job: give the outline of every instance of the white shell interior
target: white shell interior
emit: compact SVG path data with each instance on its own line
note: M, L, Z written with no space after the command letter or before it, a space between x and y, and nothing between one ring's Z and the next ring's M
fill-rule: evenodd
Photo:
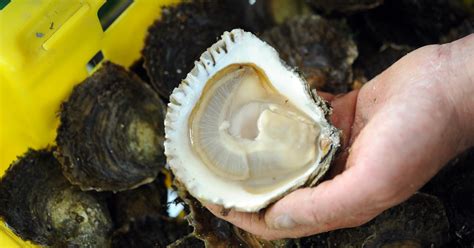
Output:
M177 179L184 184L190 194L200 200L243 211L252 212L258 211L286 193L306 183L320 165L321 158L327 151L324 146L329 139L331 128L325 119L323 111L315 102L307 89L305 81L296 73L284 65L273 48L250 33L237 29L223 34L222 39L207 50L195 64L194 68L170 97L170 102L165 121L165 152L170 166ZM213 167L204 154L212 149L196 149L196 144L204 148L203 143L196 142L198 130L193 125L202 125L214 118L198 106L204 104L215 108L223 108L217 104L213 105L206 95L212 78L235 65L241 65L245 68L255 68L262 72L280 98L274 101L282 101L281 105L263 104L257 106L248 103L242 108L265 109L259 112L258 123L259 127L252 131L235 128L235 124L252 115L240 114L241 109L234 111L230 125L221 117L215 117L218 127L214 129L220 133L223 129L227 132L251 137L251 144L242 149L246 152L262 151L259 147L267 146L262 153L266 160L275 162L270 163L271 167L252 168L251 163L237 162L245 157L237 146L232 147L231 142L219 145L227 149L214 151L213 159L222 161ZM302 119L302 124L295 125L280 115L281 108L287 101L297 117ZM258 95L259 89L250 87L241 86L237 93L243 95L242 99L249 99ZM309 144L308 148L295 148L295 144ZM231 168L225 168L226 160L236 165ZM268 132L279 126L284 128L277 132ZM218 155L223 152L229 153L220 160ZM280 132L288 127L295 131ZM259 126L274 128L266 131ZM279 171L279 174L272 175L272 171ZM259 144L253 136L259 136ZM238 68L232 71L238 74ZM278 182L272 184L276 177ZM192 124L195 118L197 124ZM280 147L278 140L282 140ZM295 139L297 135L302 136Z

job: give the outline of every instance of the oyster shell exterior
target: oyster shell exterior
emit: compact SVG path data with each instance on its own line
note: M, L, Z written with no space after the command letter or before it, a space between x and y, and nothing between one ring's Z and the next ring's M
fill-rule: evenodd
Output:
M442 203L435 197L427 194L417 193L406 201L392 208L385 211L371 221L359 227L336 230L326 233L302 238L298 241L300 247L325 247L332 248L355 247L455 247L448 244L449 236L449 225L445 210Z
M358 54L358 50L356 45L352 38L351 31L344 21L329 20L317 15L308 15L304 16L296 16L287 20L282 24L264 32L261 37L278 51L282 59L287 62L289 66L296 67L301 72L311 88L333 93L345 93L349 91L352 80L352 65Z
M386 1L380 6L364 13L354 16L352 27L355 33L359 33L360 39L363 43L368 40L373 40L377 42L379 46L384 43L392 43L411 46L415 48L431 44L438 43L441 35L445 34L452 28L460 24L469 14L469 8L465 5L463 0L402 0L398 1ZM355 22L356 18L360 20Z
M154 88L161 96L167 99L173 90L193 67L193 62L198 59L203 50L212 45L223 32L240 26L240 16L230 9L234 6L223 1L203 0L198 0L194 1L187 1L175 6L167 7L162 10L162 15L161 19L156 21L149 29L147 39L143 50L144 64Z
M327 169L339 144L339 132L325 119L327 108L319 97L312 95L306 82L300 76L281 61L276 50L252 34L239 29L229 32L225 32L220 40L203 53L191 71L171 96L165 121L165 152L170 166L177 180L183 183L192 196L203 202L208 202L243 211L254 212L259 210L293 190L304 185L314 185L321 177Z
M116 231L112 237L112 247L116 248L143 247L166 247L188 234L191 230L186 221L182 220L170 219L163 216L161 217L149 217L132 222L130 224L127 228L122 228Z
M371 9L376 7L382 4L385 0L306 0L310 5L317 9L327 13L335 12L342 13L351 13L359 11Z
M450 245L445 247L471 247L474 243L474 184L472 183L474 180L474 147L471 147L457 157L452 159L436 176L421 189L421 191L438 197L446 208L446 212L449 222L450 232L452 240Z
M182 238L167 246L169 248L204 248L205 246L204 242L196 237L192 234L191 234Z
M109 207L113 215L113 219L117 226L123 227L128 225L132 222L139 221L149 218L158 218L164 216L168 216L167 211L167 189L165 182L166 177L164 173L159 173L156 179L152 182L141 186L135 189L119 192L113 195L109 201Z
M372 79L384 71L401 58L415 49L412 47L406 46L390 43L386 43L388 44L383 44L380 48L376 49L367 49L354 64L354 69L356 77L363 78L361 81L365 82Z
M454 41L463 37L474 33L474 16L471 16L465 20L458 26L453 28L445 35L444 35L440 38L440 42L443 43L448 43ZM474 6L474 1L473 4Z
M233 247L252 247L259 248L270 247L275 248L292 247L290 240L275 240L271 241L262 239L235 226L230 223L215 216L197 200L189 194L179 182L174 182L178 189L179 195L187 205L189 212L186 218L193 227L193 236L204 243L206 247L222 248ZM183 241L178 241L174 247L180 247L179 245ZM201 243L193 240L192 244L197 244Z
M104 195L94 192L83 192L78 187L71 185L63 175L59 164L50 151L43 150L37 151L30 150L21 158L10 167L0 182L0 215L14 232L23 239L42 245L57 247L109 247L109 239L113 225L106 203Z
M109 63L105 63L103 67L82 83L75 87L67 102L63 103L61 110L61 121L56 140L59 147L56 154L63 167L63 172L70 182L80 186L82 190L119 191L134 188L153 181L165 163L163 151L164 129L163 123L165 111L165 105L154 91L137 77L120 66Z

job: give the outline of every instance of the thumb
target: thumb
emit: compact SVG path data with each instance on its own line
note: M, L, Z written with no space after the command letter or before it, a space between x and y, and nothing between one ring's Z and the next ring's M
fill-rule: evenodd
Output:
M279 230L286 229L288 230L293 229L306 230L308 234L318 233L332 230L343 227L349 227L361 225L381 212L379 208L374 204L369 204L370 200L361 185L360 180L365 180L364 171L357 167L351 167L330 181L326 181L314 188L306 188L295 191L274 204L266 213L265 217L265 221L270 228Z
M333 220L344 212L353 212L348 208L354 205L353 201L360 199L361 196L356 196L352 190L360 184L355 179L365 177L356 174L364 173L352 168L337 176L331 180L323 182L314 188L303 188L293 192L277 202L266 212L265 221L270 228L279 229L291 229L296 226L311 226L319 230L311 230L313 233L334 228L337 223ZM357 90L349 93L341 97L331 97L329 100L333 109L333 113L331 117L332 123L342 131L342 150L347 143L351 135L351 129L354 119L355 107L358 94ZM347 154L343 151L340 155L336 164L338 168L332 168L333 172L341 172L345 166L345 161ZM355 216L349 216L346 220L351 221Z

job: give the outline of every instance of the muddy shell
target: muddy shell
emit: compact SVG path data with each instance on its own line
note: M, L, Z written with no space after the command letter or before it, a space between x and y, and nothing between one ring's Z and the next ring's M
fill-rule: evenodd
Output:
M462 22L459 26L453 28L445 35L440 38L440 42L442 43L446 43L454 41L468 35L473 34L474 34L474 16L471 16L471 17Z
M197 238L192 234L190 234L176 241L168 246L166 247L171 248L204 248L205 246L204 242L201 240Z
M311 14L311 10L304 0L280 0L276 1L272 0L258 0L253 3L247 0L222 0L233 7L235 12L236 11L242 14L241 27L246 29L255 33L260 33L277 24L281 24L287 19L293 16L300 15Z
M445 206L450 225L450 231L453 241L450 247L471 247L474 242L474 184L472 183L474 180L474 147L472 147L448 163L421 191L435 195L442 201Z
M174 220L163 216L161 217L150 217L129 223L131 224L125 228L121 228L115 232L112 238L112 246L117 248L142 247L165 247L168 245L185 236L192 231L186 222L182 220Z
M221 1L199 0L192 2L186 2L173 7L167 7L162 10L162 17L150 27L143 51L144 63L152 84L159 94L164 98L168 98L174 88L178 86L181 81L194 66L194 61L198 60L202 52L214 43L223 32L240 26L240 14L231 10L232 6Z
M134 188L146 183L153 181L165 162L163 151L164 127L163 125L165 106L154 91L137 77L119 66L109 63L105 63L102 68L73 89L71 96L61 107L61 120L56 140L59 147L56 155L61 163L65 175L73 184L78 185L84 190L113 191L119 191Z
M356 15L350 18L351 26L355 31L361 35L360 39L364 41L369 40L375 40L379 46L384 43L392 43L417 47L425 45L437 43L441 35L446 34L450 29L459 25L469 14L468 9L464 7L463 0L386 0L383 5L371 10Z
M325 13L330 13L334 12L343 13L350 13L358 11L361 11L369 9L374 8L382 4L385 0L305 0L316 9Z
M216 217L197 200L188 193L182 184L175 180L174 184L178 189L179 195L186 205L188 213L187 218L190 224L194 227L193 235L204 242L206 247L226 248L229 247L273 247L277 248L281 247L285 247L291 243L287 240L278 240L270 241L262 239L237 227L226 221Z
M413 47L395 44L391 43L387 43L382 45L379 49L372 49L364 51L361 51L360 55L354 64L354 70L355 78L363 77L362 81L366 81L370 80L388 68L397 61L404 56L410 52L415 49Z
M57 247L108 247L110 234L112 230L112 221L103 195L93 192L83 192L77 187L70 184L62 174L59 163L50 152L45 150L37 151L30 150L9 168L0 182L0 215L12 230L21 238L42 245Z
M168 215L167 210L167 189L165 182L166 177L163 173L159 173L156 179L152 182L141 186L135 189L119 192L110 197L109 203L109 207L111 210L113 219L117 226L122 227L130 224L135 221L145 220L147 218L156 218Z
M261 37L278 51L281 57L290 66L298 68L312 89L316 89L336 93L341 93L349 91L352 80L352 65L358 54L357 48L351 36L351 32L347 25L342 21L327 20L320 16L314 15L309 16L295 17L290 19L281 25L266 31Z
M436 197L421 193L417 193L404 203L387 210L368 223L358 227L338 230L318 235L302 238L298 241L301 247L407 247L443 247L449 240L449 225L443 205Z

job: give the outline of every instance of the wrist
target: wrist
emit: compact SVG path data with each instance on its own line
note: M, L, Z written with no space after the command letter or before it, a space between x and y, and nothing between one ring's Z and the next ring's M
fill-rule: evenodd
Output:
M474 62L474 35L470 35L466 37L446 45L450 55L447 62L447 81L445 85L445 89L446 95L450 101L454 106L454 110L457 116L457 125L453 125L459 129L461 139L460 140L459 149L462 151L474 145Z

